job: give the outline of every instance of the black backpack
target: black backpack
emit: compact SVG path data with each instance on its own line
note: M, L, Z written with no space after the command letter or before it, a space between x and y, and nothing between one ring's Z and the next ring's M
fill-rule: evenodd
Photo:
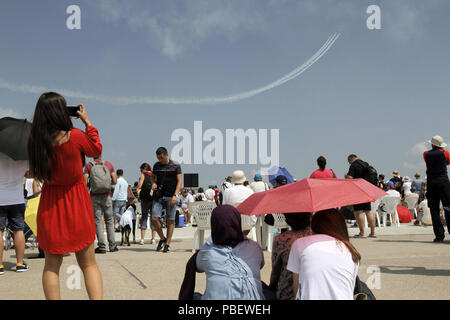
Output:
M150 179L150 175L149 175L146 173L144 173L145 178L141 188L140 195L140 199L149 200L153 198L150 195L151 190L152 188L152 184Z
M365 283L359 279L358 275L356 278L354 291L354 295L361 294L367 295L366 296L366 300L376 300L376 298L373 293Z
M364 169L362 178L367 181L371 183L376 186L378 185L378 175L377 170L366 162L362 161L359 161L359 163L363 168Z

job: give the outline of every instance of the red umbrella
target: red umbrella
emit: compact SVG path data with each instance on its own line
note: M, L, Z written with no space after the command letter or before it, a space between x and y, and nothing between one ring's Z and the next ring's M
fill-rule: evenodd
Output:
M278 213L311 212L317 212L322 210L357 204L376 201L379 198L386 195L384 191L363 179L304 179L293 183L270 190L253 194L237 207L238 211L242 214L251 215Z

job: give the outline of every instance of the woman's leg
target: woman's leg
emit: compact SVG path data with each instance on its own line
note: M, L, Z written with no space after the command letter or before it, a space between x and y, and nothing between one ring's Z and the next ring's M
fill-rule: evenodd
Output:
M102 277L99 269L96 262L94 250L94 242L87 247L75 253L79 265L84 275L85 283L88 295L91 300L103 300L103 288Z
M63 259L63 255L56 255L45 252L45 263L42 280L44 292L45 296L47 300L61 300L60 292L60 288L59 273L60 269Z

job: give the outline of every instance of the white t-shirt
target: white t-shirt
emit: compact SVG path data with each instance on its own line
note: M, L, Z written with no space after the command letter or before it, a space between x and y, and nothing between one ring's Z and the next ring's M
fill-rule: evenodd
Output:
M301 238L295 241L291 248L287 268L290 271L299 275L299 290L297 293L297 299L302 300L353 300L353 295L355 283L359 265L353 262L351 254L345 245L329 235L318 234Z
M195 202L195 201L194 197L190 194L189 194L185 197L184 197L181 195L179 195L178 199L181 204L181 208L184 210L188 208L190 202Z
M268 190L269 190L267 183L266 183L262 181L255 181L250 184L250 188L252 189L254 193L262 192Z
M215 193L216 192L212 189L210 188L206 190L205 195L207 197L213 198L211 199L213 200L207 199L209 201L214 201Z
M226 204L236 206L236 204L240 204L241 203L254 193L252 189L244 186L242 185L237 185L225 190L223 193L223 202L224 206Z
M27 160L20 160L16 161L4 154L0 152L0 206L20 204L25 203L24 198L23 185L24 175L28 169L29 165Z
M403 185L404 195L407 195L412 193L411 191L412 183L410 182L404 182Z
M237 185L225 190L223 193L223 203L221 204L226 204L231 205L236 207L254 193L252 189L248 187L241 185ZM257 216L252 216L242 215L242 226L243 230L250 230L256 225L257 221Z
M126 227L124 226L129 225L132 230L133 226L133 220L136 220L136 214L133 208L133 207L130 206L123 214L120 219L120 226L122 227Z
M196 195L195 193L195 198L199 197L200 195L202 200L203 201L207 201L207 199L204 193L197 193Z
M400 193L394 189L391 189L385 192L388 194L386 197L400 197Z

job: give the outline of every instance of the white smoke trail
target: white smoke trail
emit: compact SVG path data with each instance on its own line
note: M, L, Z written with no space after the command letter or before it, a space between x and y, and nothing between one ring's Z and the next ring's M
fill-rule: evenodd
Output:
M115 97L85 93L63 89L51 89L43 87L24 84L13 84L0 79L0 89L5 89L15 92L24 93L41 94L44 92L53 91L57 92L66 97L88 100L98 101L107 104L122 105L145 104L207 104L228 103L246 99L272 89L296 78L308 69L326 53L340 36L340 32L334 32L327 40L320 49L303 64L279 79L263 87L256 89L224 97L188 98L168 98L146 97Z

